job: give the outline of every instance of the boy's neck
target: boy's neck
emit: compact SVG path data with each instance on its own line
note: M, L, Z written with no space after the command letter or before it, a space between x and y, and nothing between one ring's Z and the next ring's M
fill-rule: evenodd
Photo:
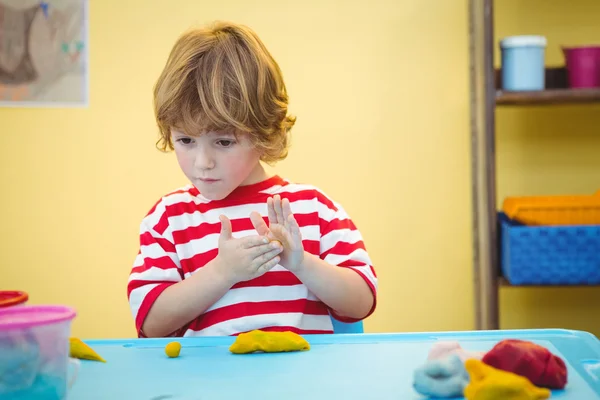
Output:
M240 186L246 186L258 183L263 181L273 176L273 174L266 171L266 170L260 161Z

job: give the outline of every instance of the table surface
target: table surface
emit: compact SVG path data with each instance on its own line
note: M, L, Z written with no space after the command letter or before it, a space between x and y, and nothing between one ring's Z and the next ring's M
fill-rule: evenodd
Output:
M437 341L457 340L465 350L488 351L499 341L508 338L528 340L540 344L565 360L568 370L568 384L564 390L553 391L551 399L600 399L600 341L590 333L568 330L501 330L495 331L420 333L306 335L312 349L306 352L234 355L227 348L236 339L228 337L179 338L182 348L180 357L170 359L165 355L164 346L173 339L86 340L108 363L83 360L78 378L70 392L69 400L119 399L138 400L154 400L287 399L395 399L425 399L412 388L413 371L423 364L432 345Z

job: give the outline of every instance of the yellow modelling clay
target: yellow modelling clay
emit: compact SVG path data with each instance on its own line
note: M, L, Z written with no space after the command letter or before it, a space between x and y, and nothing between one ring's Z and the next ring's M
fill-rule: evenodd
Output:
M90 347L78 338L73 338L73 337L69 339L70 343L70 357L75 358L96 361L107 362Z
M181 348L181 344L178 342L169 342L165 347L165 352L167 356L171 358L175 358L179 356Z
M305 351L310 349L309 343L299 335L293 332L266 332L258 330L238 335L235 341L230 347L230 351L235 354L245 354L260 351L268 353L300 351Z
M465 366L470 376L470 383L465 387L464 392L465 399L470 400L540 400L549 398L551 394L550 390L533 385L527 378L513 373L497 369L488 365L477 359L469 359L465 361Z

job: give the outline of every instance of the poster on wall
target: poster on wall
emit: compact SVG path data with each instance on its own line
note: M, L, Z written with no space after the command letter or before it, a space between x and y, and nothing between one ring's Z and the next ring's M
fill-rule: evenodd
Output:
M88 23L88 0L0 0L0 107L87 107L89 94Z

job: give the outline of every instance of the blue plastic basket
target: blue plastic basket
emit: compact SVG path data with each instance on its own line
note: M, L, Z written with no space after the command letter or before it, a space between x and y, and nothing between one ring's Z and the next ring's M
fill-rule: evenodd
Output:
M500 211L499 216L501 249L500 262L503 275L512 285L593 285L600 284L600 225L552 226L526 226L508 217Z

